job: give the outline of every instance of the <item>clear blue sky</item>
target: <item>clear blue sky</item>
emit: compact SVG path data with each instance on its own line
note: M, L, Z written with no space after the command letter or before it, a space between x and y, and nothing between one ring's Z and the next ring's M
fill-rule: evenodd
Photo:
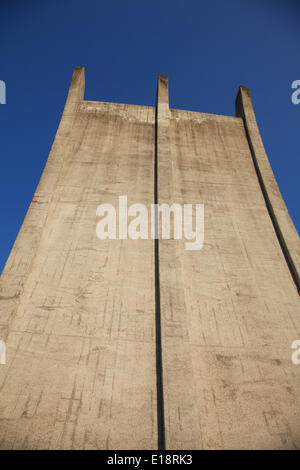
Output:
M238 86L242 84L250 87L261 134L274 172L290 213L298 230L300 229L299 184L300 163L299 146L300 105L293 105L291 101L291 82L300 78L300 0L61 0L0 0L0 79L7 83L7 105L0 105L1 143L0 152L0 202L1 218L0 241L0 271L5 263L34 192L49 152L62 112L74 65L84 65L86 69L86 99L155 105L156 83L158 73L169 75L171 107L223 114L234 114L234 104Z

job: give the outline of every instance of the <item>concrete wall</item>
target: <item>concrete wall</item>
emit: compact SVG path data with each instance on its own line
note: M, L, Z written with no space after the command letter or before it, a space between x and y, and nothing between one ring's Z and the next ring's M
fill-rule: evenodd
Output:
M300 445L300 371L291 361L291 343L300 336L299 299L297 290L279 243L261 191L251 156L242 119L171 109L169 124L170 147L169 156L169 179L172 183L172 200L182 204L202 202L205 207L205 244L201 251L188 251L184 249L185 240L160 241L161 298L162 308L162 347L163 351L166 446L173 449L292 448ZM157 172L162 175L160 203L170 201L170 196L163 191L166 170L163 163Z
M0 448L126 448L211 449L234 448L300 448L300 369L291 362L291 343L300 337L299 297L297 290L299 239L272 175L261 141L249 95L242 87L238 99L238 117L232 117L169 109L167 76L159 76L157 107L84 101L84 70L76 67L59 129L44 172L0 280L0 321L2 336L7 342L7 366L0 366ZM205 207L205 244L201 251L185 251L185 240L99 240L96 236L96 207L102 203L118 204L119 195L128 195L128 204L135 203L203 203Z
M0 368L0 442L2 448L155 448L157 441L156 406L154 284L154 249L152 240L99 240L96 236L96 210L98 205L107 202L117 205L119 195L128 195L128 204L138 201L150 205L153 201L154 141L154 108L84 101L80 98L71 110L68 102L62 120L62 125L67 120L68 132L61 136L61 127L42 178L17 241L11 253L1 279L2 308L13 306L4 319L6 328L10 324L7 346L7 365ZM28 260L28 267L22 271L22 291L17 299L7 298L10 282L17 283L22 265ZM45 217L39 217L42 210ZM59 148L64 140L64 148Z

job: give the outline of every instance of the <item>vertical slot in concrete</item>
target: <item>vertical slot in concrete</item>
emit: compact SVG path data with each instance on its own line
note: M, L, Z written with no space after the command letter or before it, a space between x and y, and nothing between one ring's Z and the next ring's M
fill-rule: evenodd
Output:
M154 241L155 269L155 312L156 356L156 373L157 395L157 425L158 447L159 450L165 450L165 434L164 411L163 380L162 348L161 319L160 296L159 258L159 232L158 195L158 123L160 111L160 76L158 82L155 121L155 146L154 169L154 193L155 215L155 237Z

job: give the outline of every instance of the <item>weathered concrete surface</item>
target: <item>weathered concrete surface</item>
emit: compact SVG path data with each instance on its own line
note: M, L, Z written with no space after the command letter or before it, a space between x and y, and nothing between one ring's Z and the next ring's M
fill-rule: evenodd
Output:
M291 343L300 337L299 296L271 219L253 161L257 159L276 220L293 265L298 270L299 240L273 177L261 142L248 94L241 88L238 104L238 117L221 116L169 109L167 77L160 75L156 119L154 107L84 101L84 69L75 68L65 110L45 169L19 234L0 279L0 338L7 341L7 366L0 366L0 448L84 449L157 448L156 340L155 327L158 313L155 306L154 240L99 240L96 236L96 207L103 202L118 205L118 196L128 195L128 204L139 202L150 206L154 201L154 167L156 150L159 203L205 203L205 245L201 251L185 251L185 240L159 240L159 287L161 312L164 424L166 447L171 449L274 448L300 448L300 367L291 363Z
M118 205L118 195L128 195L128 204L138 201L150 206L153 200L154 140L154 108L107 103L89 102L77 98L74 109L67 103L63 119L68 129L63 136L60 129L40 185L37 190L18 240L11 253L1 280L2 312L12 304L13 311L7 341L8 365L0 367L0 448L77 448L155 448L157 440L156 407L154 281L153 240L99 240L96 236L96 209L98 205L107 202ZM22 276L22 290L17 301L9 289ZM78 79L76 70L70 92L78 97ZM65 140L65 149L60 148L61 140ZM27 251L29 268L25 269ZM33 238L36 230L37 244ZM60 151L64 152L61 163Z
M242 119L170 109L168 120L158 123L164 145L158 145L159 202L205 203L205 247L199 251L185 251L184 246L185 240L160 241L160 253L162 320L166 441L167 448L219 449L268 448L300 448L300 368L291 363L291 343L300 336L299 297L268 213L254 167ZM160 86L167 93L165 80ZM170 183L166 188L166 177Z

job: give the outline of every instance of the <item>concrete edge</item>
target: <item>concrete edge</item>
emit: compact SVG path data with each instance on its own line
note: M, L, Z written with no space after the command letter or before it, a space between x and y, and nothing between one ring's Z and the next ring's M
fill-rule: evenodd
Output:
M300 246L298 233L294 225L280 191L263 144L255 115L249 88L241 85L236 100L236 116L243 118L245 130L254 165L267 208L276 233L277 237L291 274L299 294L300 294L300 280L299 276L300 268Z
M79 67L75 66L73 72L65 105L58 128L46 162L42 172L41 176L18 233L0 276L0 340L6 341L9 333L9 328L19 305L26 281L31 270L32 265L35 258L47 219L54 192L59 176L60 170L63 164L66 151L68 138L76 112L77 103L84 99L85 79L84 67ZM29 260L28 264L23 272L18 272L18 267L14 268L13 258L16 252L20 253L24 260ZM43 219L39 226L36 225L37 202L43 205L42 217L38 212L38 216ZM53 166L57 166L58 170L53 179ZM45 171L47 167L52 167L52 171ZM34 231L29 228L30 224L34 227ZM12 276L16 282L11 282ZM63 148L61 153L59 148Z

